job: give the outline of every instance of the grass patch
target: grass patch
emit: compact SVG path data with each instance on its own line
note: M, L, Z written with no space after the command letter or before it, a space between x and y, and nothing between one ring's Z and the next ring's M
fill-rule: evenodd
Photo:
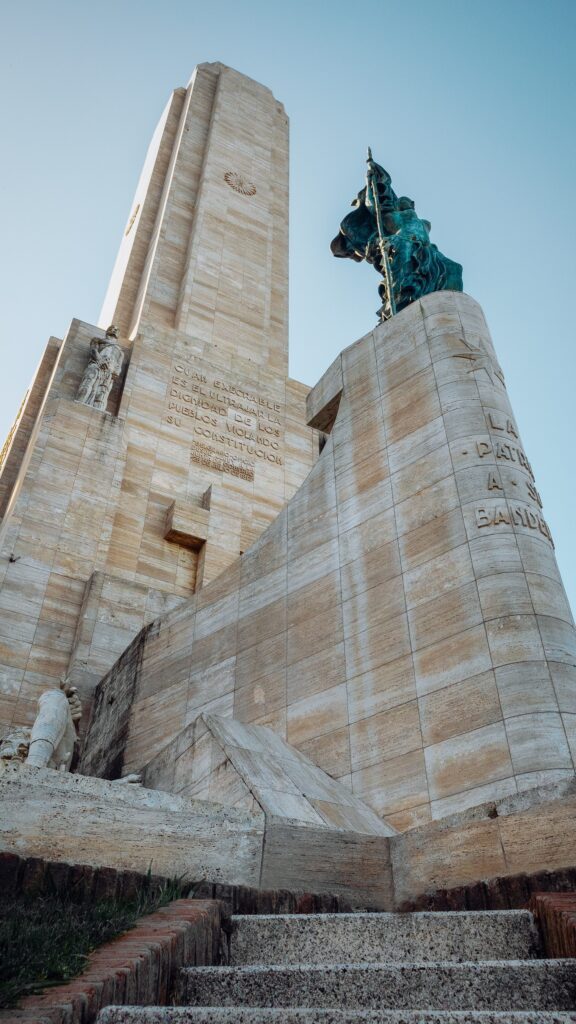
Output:
M24 997L48 987L64 983L82 972L89 953L118 935L134 927L139 917L151 913L182 895L183 883L175 879L161 887L147 887L133 900L117 900L88 904L78 903L66 897L52 895L0 897L0 1008L12 1007Z

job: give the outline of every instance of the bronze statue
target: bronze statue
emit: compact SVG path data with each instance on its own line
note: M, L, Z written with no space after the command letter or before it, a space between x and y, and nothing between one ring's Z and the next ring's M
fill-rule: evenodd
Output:
M367 163L366 185L351 204L356 209L343 219L339 233L331 244L331 252L338 257L370 262L383 277L379 289L382 305L378 312L381 322L386 320L423 295L440 290L462 291L462 267L442 254L429 238L431 223L418 217L412 200L407 197L398 197L391 186L391 177L385 169L374 162L369 148Z

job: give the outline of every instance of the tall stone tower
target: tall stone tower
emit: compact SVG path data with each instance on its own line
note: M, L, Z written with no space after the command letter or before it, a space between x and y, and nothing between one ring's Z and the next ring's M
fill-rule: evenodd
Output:
M153 137L133 203L98 327L74 319L65 340L51 338L1 457L0 496L0 737L7 726L31 723L39 693L68 673L85 698L142 626L174 607L231 566L275 517L306 476L317 454L317 434L303 425L307 387L287 378L288 242L288 122L283 108L267 88L218 63L197 66L188 86L174 91ZM124 364L101 408L77 401L91 350L97 351L109 323L117 325Z

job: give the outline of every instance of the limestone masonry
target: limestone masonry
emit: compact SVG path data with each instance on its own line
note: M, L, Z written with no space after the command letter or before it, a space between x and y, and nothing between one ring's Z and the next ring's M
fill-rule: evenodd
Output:
M117 730L124 738L124 770L138 770L168 745L184 753L194 742L188 723L212 708L248 723L272 725L287 741L365 800L397 830L573 775L576 750L576 634L555 561L552 540L482 312L470 297L452 291L425 297L343 352L308 397L309 423L331 433L310 475L265 533L234 567L187 603L157 619L132 652L134 667L128 676L122 659L102 684L84 757L91 774L99 774L91 749L102 754ZM116 703L113 723L103 714L109 694L123 694L129 681L129 711L124 719ZM189 773L178 782L178 793L203 795L203 782Z
M4 514L0 540L0 721L3 727L33 722L38 695L67 672L85 699L143 625L176 606L235 562L277 515L305 477L318 453L318 437L305 423L306 387L287 378L288 122L283 108L266 88L219 64L197 67L188 88L174 91L152 140L102 312L101 325L116 324L125 353L125 374L113 385L106 412L75 402L89 356L90 339L99 329L74 319L64 342L51 338L4 457L0 482L0 514Z
M574 774L576 755L576 631L557 567L550 529L483 313L473 298L455 290L431 293L414 302L341 352L312 391L287 377L288 124L284 110L267 89L219 63L198 66L187 89L175 90L151 143L98 327L75 320L64 342L51 338L3 455L0 483L0 736L34 721L38 696L66 679L84 702L77 774L2 763L0 849L56 860L178 873L234 884L343 893L353 902L388 909L440 884L447 888L524 871L574 866ZM130 772L142 778L143 788L112 783Z

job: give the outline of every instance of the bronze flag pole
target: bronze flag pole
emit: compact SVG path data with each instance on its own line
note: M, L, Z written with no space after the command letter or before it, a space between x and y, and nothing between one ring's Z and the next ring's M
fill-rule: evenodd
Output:
M370 147L368 147L367 164L368 162L367 188L375 213L379 238L379 245L382 259L383 275L386 291L386 297L382 309L382 320L388 319L396 313L396 306L394 297L392 276L382 221L382 215L378 196L373 184L374 164Z

